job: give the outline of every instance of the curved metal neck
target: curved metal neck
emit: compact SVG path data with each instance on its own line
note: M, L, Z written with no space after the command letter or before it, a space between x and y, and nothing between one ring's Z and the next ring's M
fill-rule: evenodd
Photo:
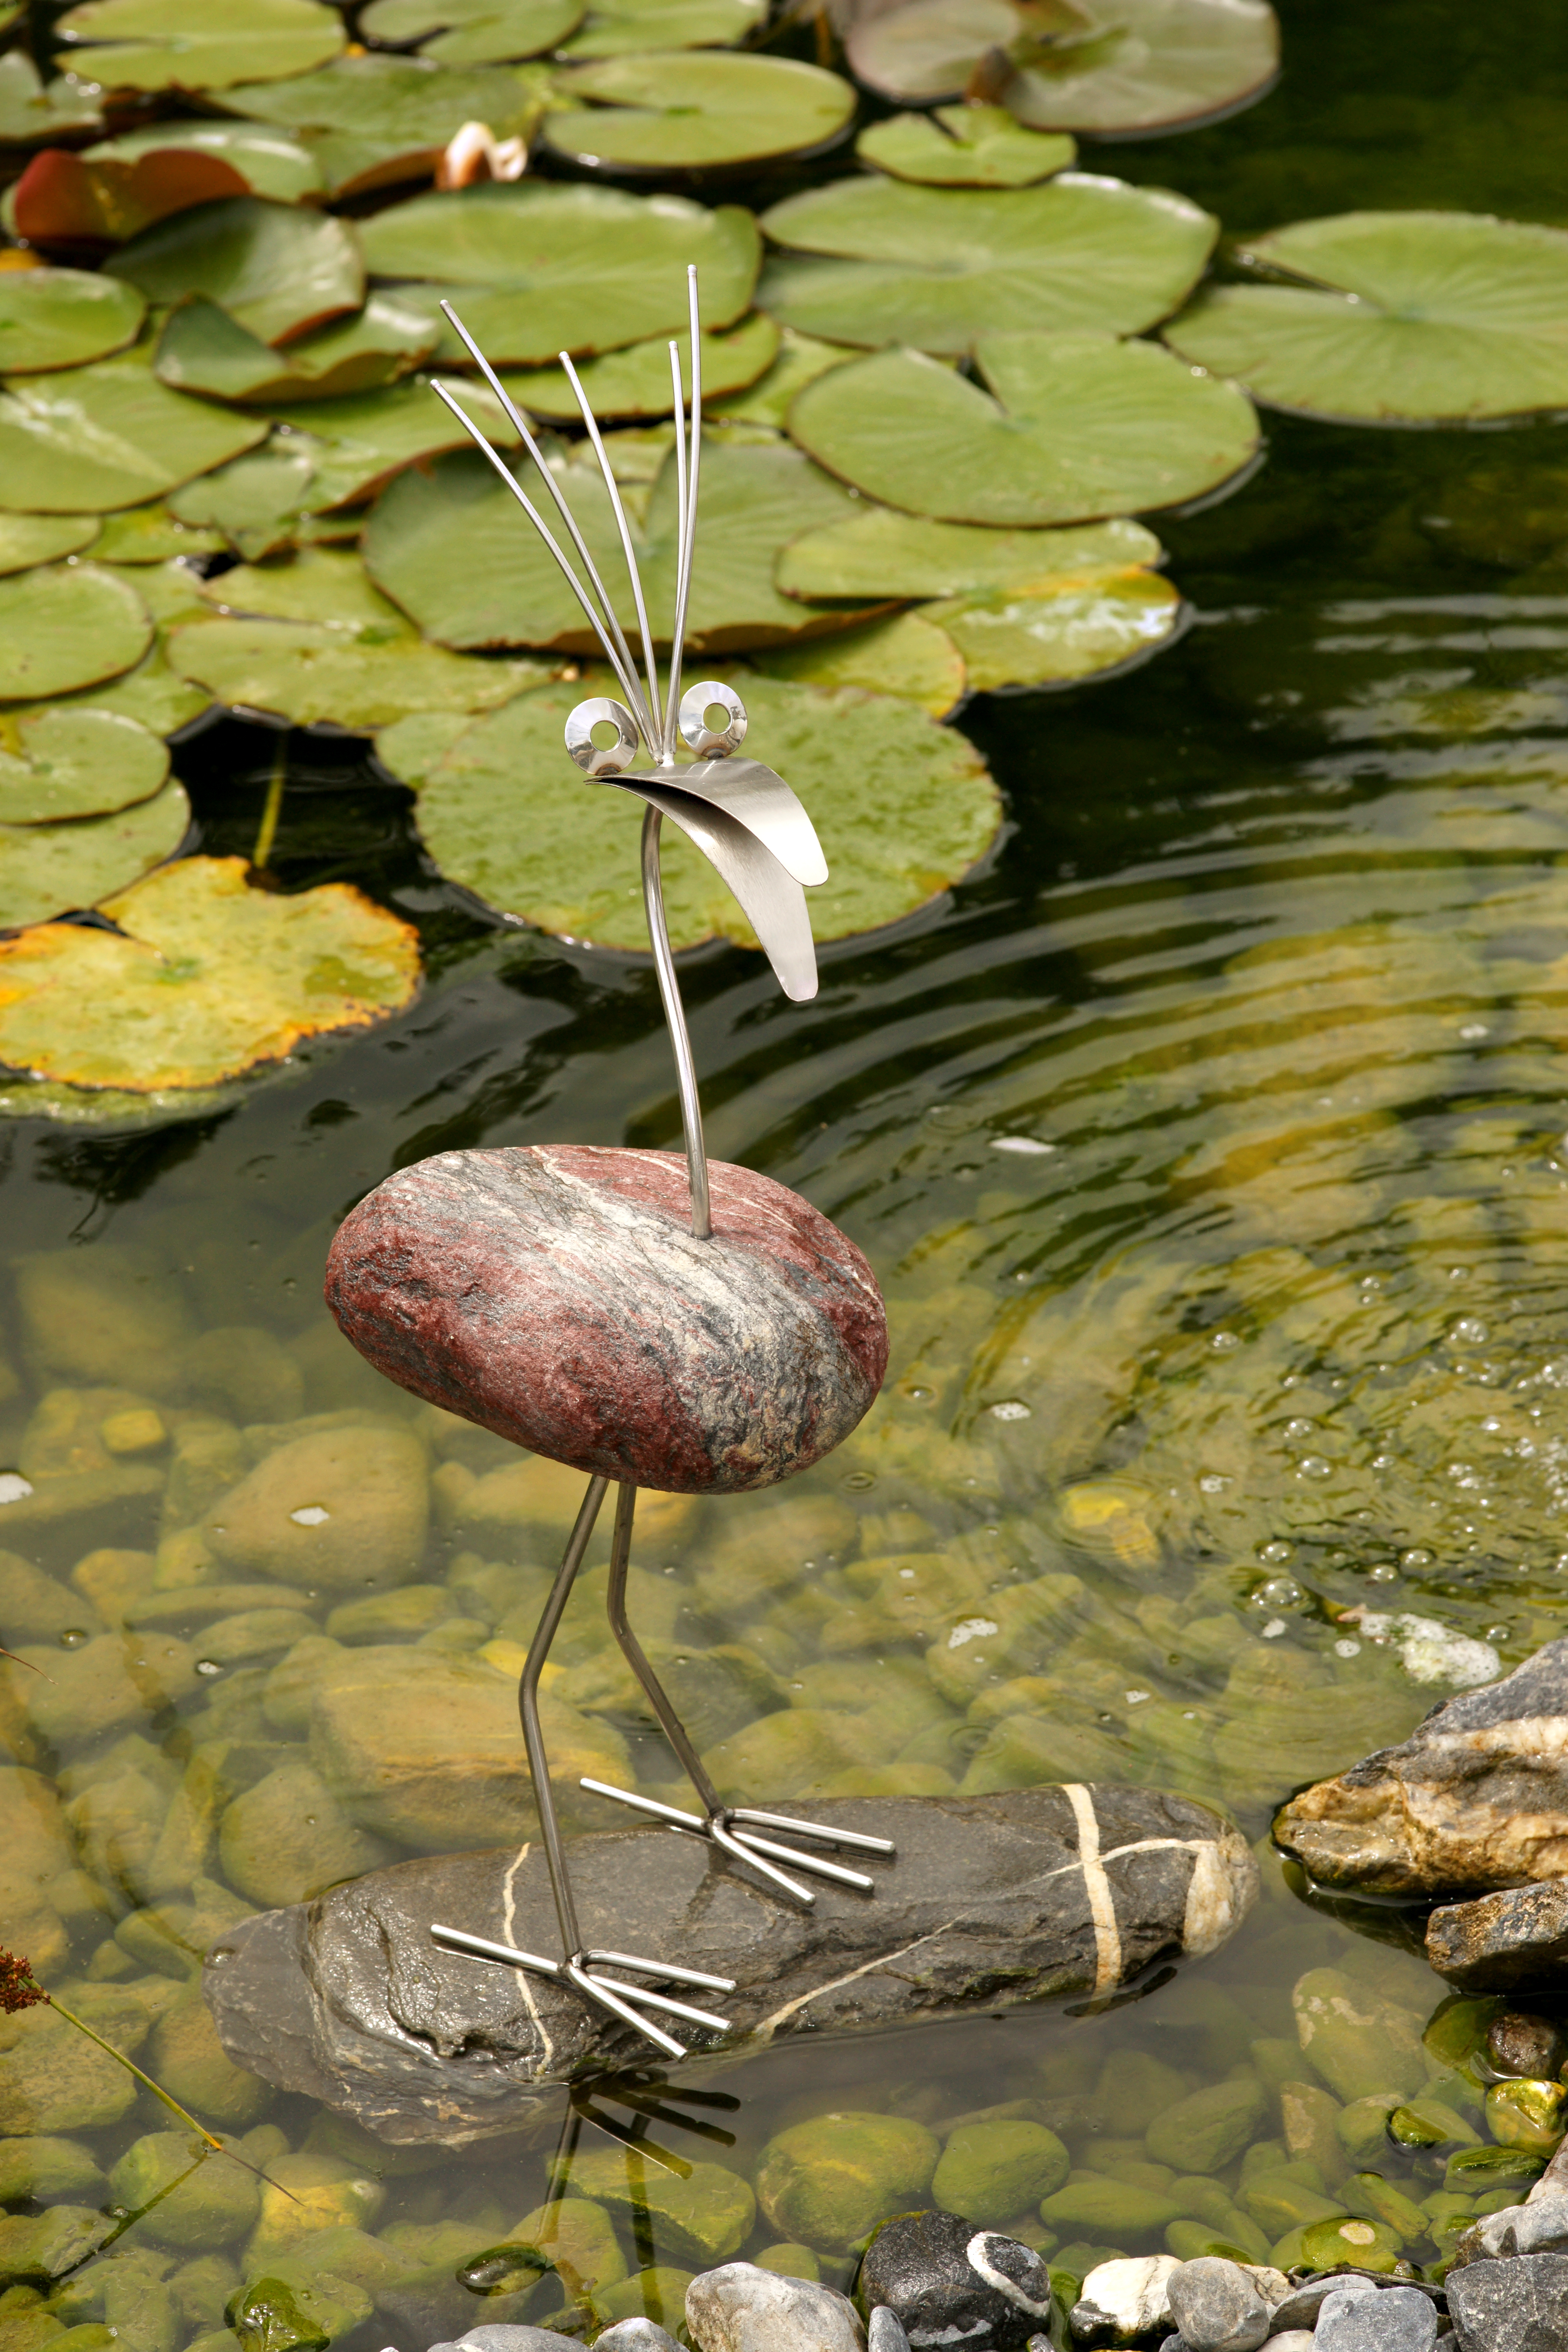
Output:
M708 1167L695 1066L670 945L661 887L659 845L662 819L659 810L648 805L645 810L641 841L643 890L649 933L663 1005L675 1058L691 1193L693 1236L701 1239L711 1237Z

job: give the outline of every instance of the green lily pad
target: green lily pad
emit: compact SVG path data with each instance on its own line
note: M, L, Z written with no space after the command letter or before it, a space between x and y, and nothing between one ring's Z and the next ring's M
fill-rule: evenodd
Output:
M318 197L324 193L323 178L317 161L304 145L282 132L251 121L184 121L157 123L88 148L79 160L89 165L135 164L151 155L195 152L228 165L254 195L290 204Z
M577 26L584 17L585 0L373 0L360 16L360 31L371 39L394 45L424 44L424 55L450 65L521 60L555 49Z
M223 552L226 544L221 533L212 529L196 528L178 520L162 500L105 517L92 548L95 562L132 566L159 566L177 558Z
M107 274L136 285L155 303L171 303L191 295L205 296L265 344L285 344L360 306L364 295L364 271L353 229L346 221L310 209L245 195L198 205L145 229L106 266Z
M145 501L223 463L266 437L267 425L171 391L137 359L117 357L37 379L13 379L0 396L0 473L14 504L29 511L54 513L102 512Z
M671 50L738 45L767 19L766 0L599 0L595 5L591 4L580 29L563 46L562 55L568 59L621 55L632 51Z
M146 301L134 289L87 272L66 268L44 268L0 272L0 375L71 368L121 349L135 340L145 314Z
M838 136L856 110L856 93L842 78L810 64L774 57L685 51L620 55L574 66L558 78L557 87L568 106L545 117L542 138L556 152L615 169L664 172L731 165L820 148Z
M406 467L456 447L470 448L470 437L420 376L399 384L362 394L277 407L273 414L292 446L310 459L311 473L306 495L306 510L316 515L363 502ZM494 395L481 384L470 383L462 386L462 404L495 446L516 447L518 436Z
M144 89L220 90L248 81L268 81L300 75L322 65L342 48L346 38L340 16L315 0L206 0L196 9L187 0L88 0L58 19L54 37L79 48L79 68L108 87Z
M208 691L177 676L169 667L162 636L158 637L139 664L107 684L95 686L48 706L62 710L89 709L133 720L162 740L173 739L211 708L215 698Z
M877 927L914 911L963 876L994 841L1001 818L999 796L981 758L963 737L936 724L910 701L844 688L831 693L751 674L736 674L758 754L793 783L813 815L830 869L829 882L806 895L815 936L826 940ZM615 788L586 785L568 761L560 740L564 719L582 692L580 682L524 695L462 733L419 783L416 819L426 845L444 874L489 905L563 935L607 947L647 951L647 939L638 880L638 807ZM754 934L711 867L672 825L665 828L664 870L671 940L681 948L717 935L754 946ZM395 734L378 737L378 756L398 773Z
M172 780L152 797L110 814L54 824L0 824L0 929L46 923L63 913L92 908L111 893L123 889L174 854L190 827L190 808L184 790ZM5 961L14 943L0 943L0 1024L5 1024L9 980ZM0 1045L0 1055L25 1068L33 1066Z
M317 623L356 633L377 628L384 643L388 632L401 639L408 634L405 617L372 584L356 552L309 548L283 561L261 565L244 563L195 585L206 607L238 616Z
M0 576L24 571L79 552L98 536L97 518L23 515L0 511Z
M861 507L847 520L803 533L784 549L775 569L776 583L786 593L808 598L870 600L961 596L1000 590L1026 595L1055 587L1062 581L1156 565L1162 557L1160 542L1144 526L1123 519L1076 529L1004 530L932 520L879 507Z
M329 67L280 83L246 87L232 93L229 101L253 118L298 131L336 197L433 172L449 141L469 121L484 121L500 140L527 132L541 110L541 98L524 78L499 68L460 68L418 58L400 58L374 54L342 58Z
M1429 425L1558 410L1568 405L1568 232L1478 215L1416 211L1352 213L1289 226L1247 243L1243 259L1310 281L1310 287L1231 286L1209 288L1166 331L1169 342L1188 360L1244 382L1260 402L1296 413L1355 423Z
M147 800L161 790L169 772L169 756L163 740L133 720L92 708L72 709L56 705L16 718L0 714L0 824L30 825L105 814Z
M756 299L784 323L828 341L878 345L899 341L934 352L965 353L979 335L1010 330L1058 332L1088 328L1132 334L1165 317L1184 299L1205 265L1218 230L1214 219L1181 196L1097 176L1065 173L1042 186L1013 190L931 189L868 174L790 197L763 215L763 227L778 244L829 257L808 259L788 255L771 261Z
M31 698L68 692L124 672L142 657L152 641L154 625L142 599L128 583L95 566L74 564L34 571L0 580L0 699Z
M732 324L749 307L761 257L757 226L751 213L733 205L710 210L672 195L646 200L610 188L526 183L489 184L415 198L364 223L362 234L367 267L379 277L440 281L427 298L434 316L438 295L447 293L489 357L498 365L547 362L564 348L576 356L687 331L687 264L699 267L702 326L716 329Z
M783 431L795 394L817 376L831 368L846 364L858 354L839 345L824 342L784 328L778 355L771 367L740 398L731 394L714 401L708 412L727 425L760 426Z
M20 178L0 202L0 215L12 233L45 251L58 247L67 250L123 243L157 220L194 205L246 193L246 184L229 163L217 156L178 148L162 150L132 162L116 159L96 163L65 149L49 147L35 156Z
M791 412L791 433L823 466L888 505L959 521L1030 526L1182 505L1213 489L1249 462L1258 446L1257 415L1236 386L1183 366L1157 345L1095 336L1001 334L981 338L975 358L991 393L917 352L888 351L822 376L799 394Z
M578 371L582 386L597 420L671 416L674 405L668 339L656 339L585 362ZM764 314L752 313L734 329L701 336L704 406L756 382L770 368L780 348L780 331ZM508 375L505 389L524 412L541 419L580 422L580 409L564 371L556 367ZM681 347L683 394L689 402L691 390L689 349Z
M417 993L420 973L416 933L349 885L331 883L289 897L252 889L239 858L195 857L181 861L116 896L103 908L124 934L55 924L0 945L0 1060L58 1083L148 1093L170 1087L204 1088L282 1057L310 1036L373 1025L404 1008Z
M597 649L580 609L531 528L482 458L458 456L400 479L378 504L365 534L365 562L375 582L437 642L465 648L517 646L588 652ZM847 495L797 451L783 444L736 448L705 442L701 478L701 512L688 616L689 643L710 653L784 640L824 623L824 616L779 593L773 578L775 552L795 532L849 512ZM656 632L668 631L673 612L676 550L675 467L668 458L654 487L645 527L633 530L650 618ZM557 477L626 628L636 626L609 504L595 467L563 463Z
M886 96L916 100L960 95L981 68L989 96L998 99L1022 121L1040 128L1127 137L1195 128L1254 101L1271 85L1279 68L1279 24L1265 0L911 0L913 4L855 25L847 37L847 58L858 79Z
M767 677L822 688L849 687L895 696L913 702L937 719L945 718L963 697L967 683L963 659L951 635L922 614L908 611L874 621L868 625L786 646L759 650L749 656L752 666Z
M160 379L177 388L250 404L328 397L384 386L409 373L430 356L438 337L428 322L387 295L373 295L355 316L324 327L289 345L285 357L241 325L225 310L201 295L179 306L167 318L153 364Z
M293 725L330 723L348 732L369 732L413 712L436 709L485 710L550 675L546 666L528 661L489 661L467 657L426 643L404 624L374 622L355 630L323 623L213 617L187 624L170 632L167 653L172 667L228 707L286 719Z
M100 127L103 94L98 82L72 73L60 74L45 84L25 51L14 48L0 57L0 142L10 145L37 145L67 134Z
M1008 188L1035 184L1072 165L1078 151L1070 136L1037 131L1018 123L1003 106L959 105L938 108L933 114L901 114L871 125L859 135L856 152L861 160L897 178L927 184Z
M1101 573L1029 596L996 589L931 604L924 617L946 631L960 650L973 691L1067 685L1136 665L1173 641L1183 626L1184 608L1179 591L1165 578L1140 568L1118 573Z
M310 452L286 438L247 455L201 478L173 497L170 510L178 520L193 527L214 530L241 557L255 558L293 545L314 474Z

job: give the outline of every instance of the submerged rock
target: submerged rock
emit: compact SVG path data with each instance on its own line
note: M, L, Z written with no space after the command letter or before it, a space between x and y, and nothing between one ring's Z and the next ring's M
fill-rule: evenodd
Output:
M1291 1800L1276 1818L1274 1838L1321 1885L1395 1895L1471 1895L1555 1878L1568 1872L1568 1636L1546 1645L1503 1680L1466 1692L1434 1709L1402 1745L1384 1749Z
M571 1855L577 1906L589 1943L661 1953L736 1981L726 2050L784 2035L904 2023L973 2000L994 2009L1054 1995L1111 1990L1158 1962L1207 1954L1226 1940L1255 1899L1258 1866L1239 1832L1195 1801L1142 1789L1043 1787L980 1798L864 1799L801 1805L802 1816L894 1839L899 1859L879 1872L875 1899L824 1885L808 1915L711 1860L708 1846L656 1830L624 1831L574 1841ZM429 1938L437 1919L531 1950L554 1953L557 1933L542 1852L529 1846L406 1862L296 1906L244 1919L209 1949L203 1986L227 2054L276 2085L316 2096L388 2139L459 2141L515 2127L542 2101L530 2094L593 2066L624 2063L641 2047L549 1981L442 1951Z

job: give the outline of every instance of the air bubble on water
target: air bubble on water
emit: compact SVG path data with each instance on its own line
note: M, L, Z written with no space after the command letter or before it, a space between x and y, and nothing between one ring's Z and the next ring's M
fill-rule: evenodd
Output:
M864 1472L849 1473L841 1483L846 1489L853 1491L863 1491L873 1486L876 1482L873 1475Z
M1232 1483L1231 1479L1222 1475L1214 1474L1202 1476L1198 1483L1201 1491L1206 1494L1215 1494L1222 1492Z
M1287 1423L1283 1433L1288 1440L1303 1441L1311 1435L1315 1423L1310 1419L1299 1416Z
M1298 1475L1304 1477L1325 1478L1332 1475L1332 1465L1325 1457L1310 1454L1302 1457L1298 1465Z
M1289 1560L1293 1555L1293 1546L1288 1542L1280 1539L1273 1539L1265 1543L1259 1548L1258 1554L1260 1560L1269 1564L1279 1564Z
M86 1630L79 1628L68 1628L62 1632L58 1637L60 1646L67 1649L73 1649L80 1646L88 1641L89 1637Z
M223 1671L221 1664L215 1661L204 1658L197 1661L194 1669L198 1675L207 1677L217 1675Z
M1140 1689L1131 1689L1124 1693L1125 1704L1131 1706L1150 1701L1153 1696L1150 1691Z
M307 1527L317 1527L328 1521L330 1515L326 1508L318 1505L301 1507L288 1515L293 1523Z
M1342 1659L1351 1659L1360 1654L1362 1644L1357 1641L1346 1638L1336 1642L1333 1646L1335 1655Z
M1371 1457L1371 1466L1374 1468L1382 1468L1391 1466L1394 1457L1390 1454L1381 1453Z
M1238 1335L1226 1329L1213 1333L1209 1343L1211 1349L1216 1352L1228 1352L1242 1345Z
M1479 1318L1467 1317L1459 1319L1454 1326L1450 1337L1456 1340L1467 1345L1484 1345L1489 1338L1488 1328Z
M1291 1577L1275 1577L1255 1587L1249 1596L1250 1604L1269 1611L1297 1608L1302 1604L1306 1597L1301 1587Z
M1031 1417L1032 1409L1021 1400L1013 1399L1002 1401L989 1408L991 1416L1002 1422L1015 1422Z
M1417 1570L1431 1567L1435 1561L1435 1556L1430 1550L1421 1547L1413 1547L1401 1555L1399 1566L1405 1570Z
M1483 1422L1481 1425L1483 1432L1489 1433L1496 1433L1500 1431L1503 1425L1501 1422L1494 1417L1488 1417Z
M1379 1563L1371 1568L1369 1573L1370 1580L1377 1582L1388 1582L1396 1580L1398 1571L1393 1565L1386 1563Z
M1486 1628L1484 1638L1489 1642L1504 1641L1510 1638L1512 1627L1507 1623L1496 1623Z
M1460 1039L1468 1042L1475 1042L1485 1038L1489 1033L1487 1024L1472 1022L1460 1026L1458 1033Z

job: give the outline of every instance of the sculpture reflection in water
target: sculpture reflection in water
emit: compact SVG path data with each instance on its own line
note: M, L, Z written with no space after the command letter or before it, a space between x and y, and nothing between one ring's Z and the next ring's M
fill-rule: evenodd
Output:
M600 469L629 580L642 675L587 542L528 423L449 304L441 307L521 438L573 553L447 385L433 386L493 466L568 581L626 699L588 698L566 720L565 747L592 785L620 790L642 803L641 875L649 935L678 1075L689 1190L690 1235L715 1243L714 1210L693 1055L674 966L660 884L660 830L667 817L710 860L746 913L785 993L798 1003L816 995L818 975L804 888L826 881L828 872L812 822L790 785L741 750L748 725L742 700L727 684L703 680L682 693L682 654L691 588L701 452L701 364L696 269L689 272L691 380L688 410L678 344L670 342L679 541L668 680L661 697L655 646L631 532L604 440L570 357L561 356ZM521 1678L520 1708L564 1957L558 1962L437 1923L430 1932L442 1948L563 1980L672 2058L685 2053L659 2019L723 2031L725 2019L654 1987L725 1994L733 1983L665 1960L584 1944L552 1796L539 1706L540 1679L612 1478L600 1470L592 1478ZM607 1596L611 1629L701 1804L698 1814L587 1778L581 1786L711 1845L791 1900L809 1906L815 1898L798 1872L868 1892L874 1882L821 1849L890 1856L889 1841L724 1802L626 1619L626 1584L637 1484L618 1479ZM865 1392L824 1440L817 1402L807 1395L802 1436L793 1445L773 1432L737 1473L735 1446L710 1475L688 1474L688 1491L726 1491L773 1483L830 1449L870 1404L886 1362L881 1300L860 1255L805 1202L783 1194L797 1213L792 1249L779 1248L776 1285L756 1284L748 1312L764 1318L787 1291L784 1319L796 1318L804 1284L812 1313L834 1315L834 1287L852 1297ZM714 1382L752 1380L771 1337L752 1330L710 1370ZM683 1297L660 1301L662 1310L702 1320L712 1313L698 1271ZM802 1276L800 1231L819 1228L839 1249L816 1254ZM752 1417L765 1423L776 1399L757 1396ZM834 1363L822 1352L820 1381L834 1379ZM696 759L678 764L678 733ZM652 764L635 767L640 746Z

